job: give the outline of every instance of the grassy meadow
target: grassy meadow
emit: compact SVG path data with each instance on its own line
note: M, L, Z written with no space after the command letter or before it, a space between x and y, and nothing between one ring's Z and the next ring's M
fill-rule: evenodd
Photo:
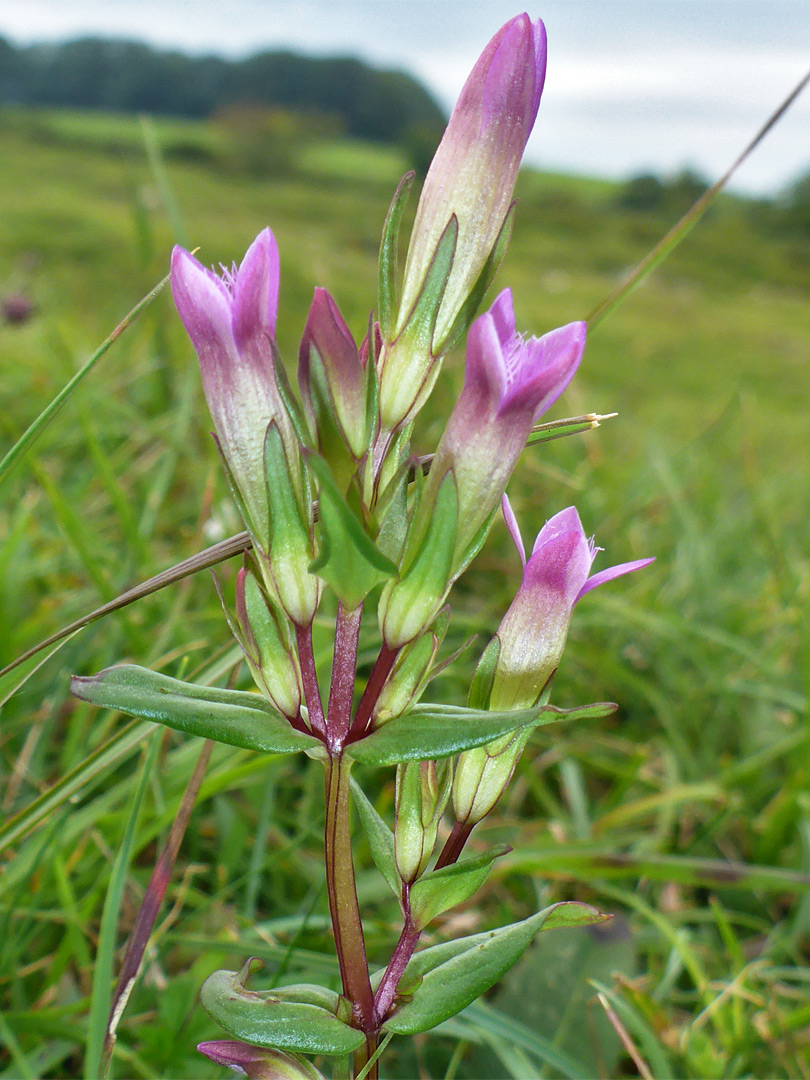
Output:
M807 485L810 244L764 230L747 202L724 196L669 260L592 333L579 376L551 416L618 412L597 431L528 450L509 489L526 537L571 502L606 553L597 567L655 554L653 567L591 594L577 608L554 699L561 706L608 699L621 704L615 718L537 733L508 795L472 839L511 842L479 898L433 926L429 939L502 925L555 900L577 898L617 914L606 930L549 933L489 998L429 1035L390 1045L388 1075L403 1077L633 1077L640 1068L614 1034L597 993L616 1014L653 1077L809 1077L810 1064L810 732L806 710L810 683L810 493ZM0 297L22 291L36 304L28 321L0 326L0 437L5 451L136 302L166 273L172 243L199 248L203 262L231 264L264 225L272 225L282 253L279 348L291 366L315 284L329 288L359 338L375 296L377 244L388 201L407 164L396 151L331 140L310 141L286 170L237 169L220 132L204 125L54 113L0 113ZM226 680L236 657L207 571L138 602L71 637L3 707L0 755L3 848L0 860L0 1077L82 1077L85 1049L106 1020L104 972L116 963L200 751L200 743L72 701L67 679L126 659L187 678ZM4 483L0 495L0 667L73 619L240 528L220 472L191 347L165 291L114 344ZM271 759L216 745L142 972L119 1026L112 1077L222 1076L193 1046L219 1033L196 1002L199 985L211 971L260 955L274 979L337 980L322 879L320 771L296 757ZM673 223L673 214L622 209L616 184L528 172L520 178L514 238L497 283L513 287L519 324L535 334L588 314ZM454 597L453 649L475 633L477 643L428 692L428 699L461 702L480 647L494 630L519 581L519 560L499 525ZM387 962L398 912L358 836L359 888L374 962ZM416 450L428 449L462 381L460 356L446 366L421 424ZM373 788L380 813L393 814L392 769ZM319 660L329 672L325 618ZM232 562L219 571L228 591L236 569ZM371 618L364 657L373 661Z

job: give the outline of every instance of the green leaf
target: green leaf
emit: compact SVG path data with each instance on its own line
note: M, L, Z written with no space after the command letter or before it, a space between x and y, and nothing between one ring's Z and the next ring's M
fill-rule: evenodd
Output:
M262 963L253 958L238 972L221 970L213 973L204 983L200 992L200 999L206 1013L231 1035L254 1045L316 1054L343 1055L351 1053L363 1045L365 1038L361 1031L351 1027L335 1014L340 1008L340 1000L337 994L318 987L306 986L250 992L244 988L247 975Z
M498 712L490 712L455 706L428 704L417 705L409 712L390 721L360 741L347 745L346 753L363 764L387 765L416 760L434 760L484 745L525 725L541 726L557 722L601 718L614 712L618 706L612 703L597 703L570 709L563 709L549 705L539 705L528 709Z
M308 462L320 485L320 511L321 545L319 556L310 564L310 571L317 574L327 582L347 609L354 611L378 583L397 573L397 567L377 549L335 485L328 466L318 455L308 456Z
M400 983L400 989L407 993L413 988L412 998L399 1007L383 1025L383 1029L400 1034L416 1034L430 1029L460 1012L501 979L517 961L539 932L561 926L587 925L604 921L610 917L587 905L575 903L565 903L552 906L523 921L492 931L436 946L416 954L409 964Z
M351 778L350 782L359 816L369 845L374 863L393 892L399 899L402 885L396 866L394 851L394 834L378 813L355 780Z
M378 302L380 327L384 341L388 341L393 330L393 324L396 313L398 290L398 247L399 235L403 213L409 196L415 173L411 171L403 176L395 193L384 224L379 255L379 298Z
M163 724L172 729L246 749L267 753L289 753L302 750L314 756L322 756L322 744L314 737L297 731L259 695L248 692L205 687L183 682L135 665L122 665L109 668L92 677L74 677L70 683L73 695L94 705L112 709Z
M452 864L427 874L414 883L410 892L411 912L417 924L423 928L437 916L470 898L486 880L494 860L512 850L506 845L499 845L487 853Z

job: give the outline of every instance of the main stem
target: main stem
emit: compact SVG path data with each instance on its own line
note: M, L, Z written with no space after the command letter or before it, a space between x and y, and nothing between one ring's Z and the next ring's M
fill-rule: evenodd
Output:
M325 855L328 898L344 994L352 1003L358 1027L368 1035L375 1035L374 1001L370 983L365 944L356 890L351 846L349 784L350 762L341 755L329 757L326 767L326 808Z

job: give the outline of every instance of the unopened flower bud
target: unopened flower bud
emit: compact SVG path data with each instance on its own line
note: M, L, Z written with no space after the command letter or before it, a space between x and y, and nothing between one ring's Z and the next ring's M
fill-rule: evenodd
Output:
M391 428L407 416L423 385L430 382L430 367L435 365L460 310L474 288L502 230L510 206L519 165L538 110L546 69L546 32L540 19L533 23L525 12L506 23L489 42L469 75L428 172L418 206L407 257L398 319L394 330L393 341L407 325L451 219L458 224L449 278L437 298L432 345L415 353L395 346L383 358L380 395L383 424Z
M247 663L256 684L280 712L290 718L298 716L302 699L301 682L296 653L287 623L282 614L268 598L252 571L243 568L238 572L236 590L236 613L240 631L240 640Z
M248 1077L251 1080L324 1080L323 1076L311 1063L301 1056L274 1049L257 1047L235 1040L213 1040L197 1044L198 1051L216 1063Z
M355 342L333 299L325 289L317 288L306 322L299 353L299 383L305 409L318 438L318 448L330 463L345 447L333 445L338 438L355 459L360 459L368 449L369 434L366 413L366 381L364 368Z
M433 633L427 633L402 651L392 672L378 698L372 715L373 723L375 727L406 712L417 700L423 688L427 677L433 666L439 646L439 638Z
M396 786L396 818L394 846L397 869L403 881L409 884L416 880L426 869L434 849L440 820L450 794L452 773L449 761L445 760L438 765L434 762L409 762L398 766Z
M379 607L380 628L387 646L391 648L398 648L419 637L433 621L443 604L452 580L452 564L457 526L457 497L452 473L447 473L439 486L429 519L421 538L408 540L399 577L385 586L381 595Z

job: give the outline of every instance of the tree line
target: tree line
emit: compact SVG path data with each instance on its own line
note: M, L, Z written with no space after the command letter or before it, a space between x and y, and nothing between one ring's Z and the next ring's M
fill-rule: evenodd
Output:
M445 119L436 101L416 79L402 71L378 69L352 57L314 58L285 51L261 52L237 61L215 56L190 56L180 52L157 50L146 44L132 41L86 38L60 43L17 47L0 36L0 105L55 106L206 118L218 110L237 104L268 106L336 117L346 134L375 141L401 143L418 133L427 138L439 138Z

